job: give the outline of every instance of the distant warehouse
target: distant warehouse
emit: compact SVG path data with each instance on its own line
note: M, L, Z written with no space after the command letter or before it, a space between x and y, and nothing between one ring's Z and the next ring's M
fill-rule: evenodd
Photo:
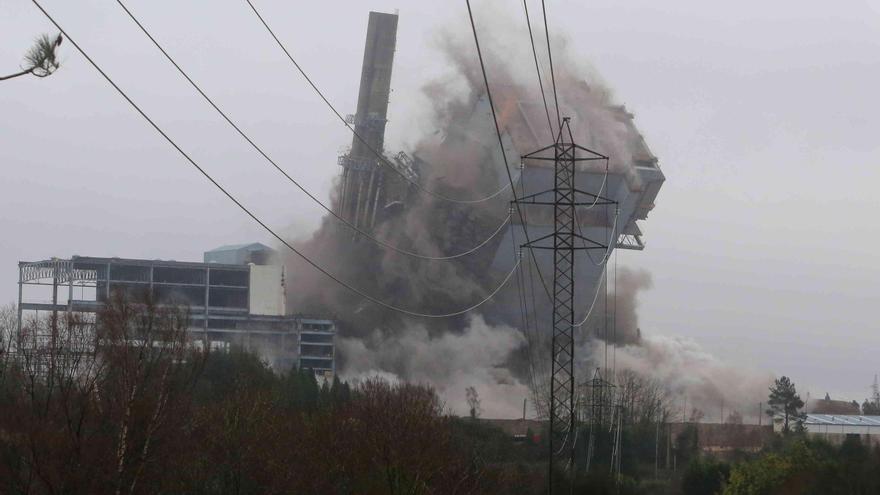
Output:
M865 445L880 445L880 416L825 414L814 414L808 413L803 424L806 431L809 435L822 438L833 444L840 444L848 437L858 437ZM781 421L776 421L774 426L777 430L781 429Z
M194 340L219 351L238 346L257 352L278 370L287 370L294 366L311 369L318 374L330 376L335 372L335 323L332 319L289 313L286 302L286 284L284 266L269 263L275 259L275 251L261 243L220 247L205 253L204 262L191 262L74 256L69 259L54 258L35 262L19 262L19 326L28 313L59 312L97 313L112 294L121 292L135 300L149 295L160 304L179 304L188 307L191 319L190 328Z

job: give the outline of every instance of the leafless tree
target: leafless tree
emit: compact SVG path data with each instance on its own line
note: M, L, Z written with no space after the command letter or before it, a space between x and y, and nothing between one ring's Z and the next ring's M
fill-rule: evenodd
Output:
M624 422L629 424L644 423L654 423L658 421L666 421L669 415L669 411L665 405L671 403L668 392L661 383L631 370L623 370L617 373L616 384L617 402L624 407Z
M743 418L740 412L734 410L730 412L725 422L728 424L736 424L740 425L743 424Z
M146 472L159 456L166 455L180 425L174 422L185 417L184 410L201 361L201 353L187 343L186 334L188 316L184 310L171 306L158 306L149 301L134 303L119 296L112 299L96 318L74 313L61 312L28 319L16 337L16 352L7 373L0 376L0 453L16 457L0 461L0 492L37 493L140 493L138 487Z
M21 493L62 492L77 493L96 473L96 466L86 461L94 452L85 446L91 443L95 430L88 427L94 415L99 363L94 358L94 346L88 346L91 321L77 314L53 313L43 317L35 316L23 322L21 330L14 335L15 354L8 362L6 372L0 377L5 396L0 403L0 432L7 433L2 442L4 450L19 453L19 462L0 464L0 479L5 479Z
M481 413L481 402L477 390L472 386L466 388L466 399L469 411L470 416L473 420L479 417Z
M17 331L17 309L15 304L11 303L0 307L0 377L7 370L11 355L14 336Z
M57 35L53 41L48 35L44 34L36 38L33 46L29 49L25 55L23 64L20 71L6 76L0 76L0 81L17 77L29 74L41 78L49 76L53 73L60 67L60 63L57 58L56 50L61 45L63 38L61 34Z
M154 457L156 445L170 432L169 426L178 412L174 406L183 404L201 369L203 355L190 344L187 333L189 314L182 306L158 304L150 297L141 302L133 302L116 293L98 316L96 328L99 360L110 371L102 377L103 402L116 425L115 454L116 494L135 492L148 463Z

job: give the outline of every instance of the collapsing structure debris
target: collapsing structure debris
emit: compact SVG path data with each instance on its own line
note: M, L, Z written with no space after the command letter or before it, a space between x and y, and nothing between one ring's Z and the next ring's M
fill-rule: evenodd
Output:
M333 195L336 209L348 221L386 244L380 247L363 239L353 250L351 234L330 217L300 248L319 264L332 267L334 275L385 303L426 313L444 313L464 308L485 297L514 266L527 231L533 240L552 233L554 219L542 208L523 205L525 225L510 209L511 191L508 174L512 177L517 197L527 196L553 187L553 168L550 163L520 157L554 139L555 130L544 110L533 71L522 77L504 55L504 47L491 47L490 80L504 151L502 155L488 99L471 44L457 44L452 36L442 45L457 77L428 83L425 87L434 120L410 150L393 156L383 154L398 16L370 13L357 114L349 118L356 132L350 152L338 159L343 168ZM536 252L537 267L528 256L522 258L521 273L476 312L448 319L414 319L386 309L316 276L313 269L292 255L285 260L293 277L311 281L290 295L292 305L339 316L341 371L354 374L391 373L404 379L429 380L440 390L458 386L455 376L477 370L481 376L465 386L490 380L541 389L549 361L549 304L537 279L525 287L531 307L527 325L523 324L516 280L528 273L552 274L552 254ZM575 265L577 319L585 318L589 307L597 308L578 330L579 345L591 346L593 336L610 340L604 304L590 304L602 292L605 263L615 249L643 249L642 231L636 222L647 219L665 177L633 123L633 115L611 101L607 90L571 69L579 64L560 64L556 75L562 116L570 118L577 142L611 157L610 162L578 165L574 179L576 187L612 199L614 205L581 206L576 213L579 234L608 246L607 252L578 255ZM502 362L469 362L453 367L449 357L426 349L473 330L476 313L494 331L513 336ZM638 342L634 315L620 314L616 342ZM588 349L578 350L581 381L595 368ZM425 333L424 349L407 349L415 333ZM390 244L423 255L420 259L386 247ZM425 377L420 369L447 369ZM631 304L620 304L622 314L635 307ZM540 413L543 404L538 400L533 402ZM498 340L481 344L492 347Z

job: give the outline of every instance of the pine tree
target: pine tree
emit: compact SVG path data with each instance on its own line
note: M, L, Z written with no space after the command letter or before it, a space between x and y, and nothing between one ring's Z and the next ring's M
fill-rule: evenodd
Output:
M783 420L783 432L788 434L791 430L791 422L794 421L797 430L801 430L806 415L799 410L805 405L797 393L794 383L786 376L783 376L778 379L776 379L774 385L770 387L770 393L768 403L769 409L765 412L772 417L776 417L781 416Z

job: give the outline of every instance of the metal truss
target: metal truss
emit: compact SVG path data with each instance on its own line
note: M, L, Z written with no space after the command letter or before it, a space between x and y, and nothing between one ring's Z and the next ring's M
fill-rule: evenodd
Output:
M57 284L61 284L79 281L94 281L98 278L95 270L80 269L74 268L72 260L58 259L52 259L31 263L21 264L20 268L20 282L25 283L46 280L52 280Z
M586 471L589 472L595 453L595 437L605 428L614 428L614 399L615 385L603 378L600 368L596 367L592 379L582 385L583 395L589 399L584 405L583 418L589 425L589 432L586 461Z
M630 250L636 250L640 251L644 249L645 245L639 234L621 234L618 238L615 248Z
M554 161L554 188L517 199L517 204L554 206L554 233L527 242L522 247L533 249L551 249L554 254L553 301L553 315L551 345L550 412L550 452L549 461L551 494L552 490L553 464L555 457L563 458L564 466L572 466L574 459L574 440L576 432L576 406L574 358L574 334L575 250L605 249L609 247L576 233L576 209L579 205L616 204L613 200L580 190L575 187L576 164L581 161L604 160L608 157L574 143L569 118L564 118L554 144L524 155L523 159ZM551 149L553 157L545 156Z

